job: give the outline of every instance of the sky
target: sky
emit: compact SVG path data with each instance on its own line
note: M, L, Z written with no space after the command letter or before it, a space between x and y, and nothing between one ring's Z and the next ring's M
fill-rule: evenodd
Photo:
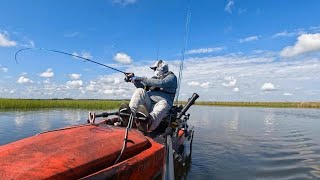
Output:
M134 84L125 82L123 74L107 68L69 56L43 51L32 50L19 53L17 63L14 57L15 53L21 48L44 48L62 51L91 59L126 72L134 72L136 76L152 77L153 73L149 67L158 59L164 59L169 65L169 70L179 76L179 66L185 49L184 66L179 99L186 100L195 92L200 95L199 101L320 101L320 10L320 0L280 0L261 0L257 1L241 0L173 0L152 1L148 0L99 0L91 1L77 0L59 1L37 0L33 1L1 0L0 13L0 98L33 98L38 99L57 98L96 99L129 99L135 89Z

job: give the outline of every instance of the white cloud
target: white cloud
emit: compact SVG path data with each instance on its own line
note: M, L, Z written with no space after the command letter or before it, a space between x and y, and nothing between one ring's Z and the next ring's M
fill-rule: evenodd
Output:
M239 88L235 87L233 90L233 92L239 92Z
M45 72L41 73L40 76L46 78L50 78L54 76L54 73L51 68L48 68Z
M186 83L190 86L199 86L201 84L198 82L193 81Z
M281 32L280 32L273 35L272 37L276 38L277 37L292 37L297 35L300 33L294 32L289 32L286 30Z
M112 90L105 90L104 93L108 95L114 94L114 91Z
M1 69L4 73L8 72L8 68L1 68Z
M220 51L224 49L224 47L216 47L214 48L206 48L194 49L187 51L186 55L187 54L202 54L216 52Z
M232 9L234 5L234 1L233 0L229 0L226 6L225 7L225 11L231 14L232 14Z
M282 95L287 96L292 96L294 94L290 93L285 93Z
M115 78L114 80L114 84L120 84L121 82L119 78Z
M42 82L45 84L50 84L51 83L50 79L47 79Z
M252 36L242 39L239 40L240 43L248 42L257 40L260 38L257 36Z
M309 32L317 32L317 28L310 27L309 29L301 28L295 29L291 31L284 30L284 31L277 33L272 36L273 38L282 37L292 37L304 34L306 34L307 30Z
M243 8L239 8L238 11L239 14L242 14L247 12L247 9Z
M1 33L0 31L0 46L5 47L10 47L15 46L18 44L14 41L10 40L7 34L8 33Z
M68 87L66 88L74 89L79 88L83 86L83 81L81 80L76 80L72 81L67 81L66 86Z
M137 2L137 0L113 0L112 2L116 4L121 4L119 5L125 6L131 4L133 4Z
M75 52L73 52L72 55L79 56L83 57L79 54L80 53ZM76 58L75 56L74 58Z
M83 51L81 53L77 53L77 52L72 53L73 55L82 57L87 59L91 59L94 57L89 53L91 52ZM75 58L77 58L76 56Z
M33 83L33 81L23 76L19 77L19 79L17 81L17 83L22 84Z
M130 56L123 52L119 52L121 53L117 53L114 57L113 59L118 62L124 64L131 64L133 60L132 59Z
M82 52L82 57L89 59L92 59L94 57L88 52Z
M98 84L94 81L90 81L90 84L85 88L86 90L95 92L99 90L97 88L99 87L95 84Z
M210 88L209 87L209 84L211 83L207 82L205 83L203 83L199 86L206 89Z
M234 87L236 85L237 79L232 76L227 76L229 77L225 77L224 80L229 82L223 82L222 85L226 87Z
M34 48L35 46L35 45L34 41L30 40L29 41L29 47L30 47Z
M192 81L187 83L189 86L196 87L200 87L206 89L210 88L209 87L210 82L200 83L196 81Z
M315 33L317 34L303 34L299 36L296 43L292 46L285 47L280 53L281 56L284 57L291 57L306 53L320 51L320 33Z
M70 79L75 80L81 79L79 78L83 75L79 74L73 73L71 74L69 74Z
M264 83L261 88L261 90L266 91L272 91L277 89L275 87L274 84L270 83Z
M215 56L199 57L190 57L185 60L183 75L180 92L180 100L185 100L191 96L193 92L198 93L202 99L210 101L279 101L283 100L292 101L311 101L320 100L320 93L311 90L320 89L320 78L314 74L318 74L320 67L320 59L316 56L303 56L293 61L279 61L278 54L261 52L258 54L236 54L238 53ZM26 88L30 86L21 87L3 83L6 79L0 78L0 91L4 92L4 88L7 89L6 93L1 93L3 96L12 97L28 98L32 97L47 98L55 97L62 98L68 97L75 98L97 98L101 99L118 98L123 98L130 99L135 89L135 85L123 81L124 76L120 73L114 73L83 80L82 87L80 83L71 83L80 88L71 89L64 83L60 85L58 81L47 84L32 84L35 88L27 91ZM126 66L125 72L134 72L138 76L152 77L153 73L148 66L153 63L147 61L141 62L137 61L136 65ZM278 85L281 85L281 89L294 90L292 96L284 96L285 91L274 91L274 93L268 93L262 92L261 88L264 83L270 83L274 84L272 89L279 89ZM178 76L180 59L174 60L168 59L169 68ZM9 94L9 90L17 88L14 94ZM300 77L309 77L302 81ZM204 88L208 81L208 89ZM297 87L304 87L300 89L294 89ZM19 75L21 76L28 77L27 75ZM214 84L214 88L210 87ZM85 94L81 93L82 90Z
M70 32L72 33L68 33L64 34L64 37L71 38L76 37L80 35L80 32Z

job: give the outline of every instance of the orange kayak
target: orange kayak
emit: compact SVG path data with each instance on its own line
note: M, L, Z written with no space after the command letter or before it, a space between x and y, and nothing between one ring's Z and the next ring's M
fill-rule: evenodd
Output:
M195 96L180 112L176 117L168 121L163 120L160 124L157 129L149 133L142 133L137 129L121 127L117 126L115 122L119 122L119 118L105 119L98 123L90 122L86 124L67 127L60 129L44 132L40 134L14 142L0 146L0 179L15 179L19 180L28 179L116 179L152 179L160 177L165 178L174 179L174 159L179 163L183 162L183 157L191 157L191 151L193 135L193 128L188 129L187 121L190 115L185 113L197 97ZM190 145L190 154L184 152L188 151L188 142ZM92 121L91 114L89 119Z
M70 128L41 134L5 145L0 147L0 165L1 169L0 174L1 179L78 179L87 176L99 176L99 170L106 177L136 177L135 173L139 173L139 177L143 172L145 177L153 178L152 176L160 172L164 156L164 145L155 142L150 138L144 136L141 132L136 129L130 129L128 135L128 144L122 157L122 162L115 165L114 164L122 148L125 128L117 127L102 124L100 125L88 125ZM148 174L144 173L146 168L148 168ZM136 169L141 170L141 172L136 171Z
M81 178L88 179L152 179L160 175L162 172L165 159L165 147L162 143L154 141L152 138L146 136L141 132L136 129L129 129L127 146L118 164L114 164L122 148L125 128L103 124L93 125L89 124L75 127L70 127L56 131L48 132L20 140L6 145L0 146L0 179L77 179ZM184 132L180 131L177 143L181 143L185 139Z

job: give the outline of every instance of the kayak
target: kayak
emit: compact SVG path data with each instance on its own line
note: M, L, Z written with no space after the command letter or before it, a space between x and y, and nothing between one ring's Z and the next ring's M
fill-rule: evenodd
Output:
M174 171L173 164L184 164L185 151L191 153L191 145L194 133L193 128L189 128L186 123L190 115L185 113L194 102L196 97L191 104L190 100L186 106L182 107L174 117L175 121L169 119L169 121L163 120L157 129L152 132L146 133L134 128L127 128L116 125L119 118L116 116L109 117L98 122L90 122L86 124L77 125L49 131L38 134L6 145L0 146L0 179L153 179L157 178L168 179L172 179Z

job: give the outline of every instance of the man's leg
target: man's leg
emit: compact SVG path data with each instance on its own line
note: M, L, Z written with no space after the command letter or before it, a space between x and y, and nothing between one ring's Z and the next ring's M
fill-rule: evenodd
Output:
M151 100L147 93L144 89L140 88L137 88L133 94L131 100L129 104L129 106L133 111L137 111L138 106L143 104L150 113L151 107Z
M154 105L154 107L152 111L149 115L150 115L150 120L152 120L152 123L150 128L148 129L151 131L157 128L163 118L166 116L170 109L171 108L169 104L164 100L162 100L160 101Z

